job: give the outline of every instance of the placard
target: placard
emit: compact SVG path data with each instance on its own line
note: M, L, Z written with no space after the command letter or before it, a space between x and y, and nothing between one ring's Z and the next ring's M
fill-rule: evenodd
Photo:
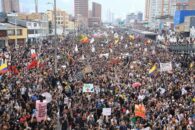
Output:
M160 63L160 71L162 72L167 71L171 71L172 69L172 63L170 62L168 63Z
M89 93L94 92L94 88L93 84L84 84L83 87L83 92L85 92Z
M46 101L40 102L42 101L38 100L36 102L36 110L37 110L36 114L36 118L38 122L42 122L41 121L46 119L47 115L47 102Z
M101 113L105 116L107 116L111 115L111 108L103 108L103 112Z

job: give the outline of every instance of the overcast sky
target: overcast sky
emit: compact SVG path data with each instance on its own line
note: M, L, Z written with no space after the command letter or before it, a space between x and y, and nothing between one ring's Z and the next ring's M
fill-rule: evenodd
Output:
M108 10L109 10L115 14L115 17L120 18L125 18L126 14L133 12L137 12L139 11L144 12L145 0L89 0L89 4L91 9L91 4L93 1L102 4L102 12L103 20L106 20L106 18L108 15ZM63 9L64 10L71 14L75 13L74 12L74 0L56 0L57 2L57 8ZM32 12L34 12L34 0L20 0L20 3L21 11ZM45 11L49 9L52 9L52 5L48 5L47 3L49 2L53 2L55 0L39 0L39 11Z

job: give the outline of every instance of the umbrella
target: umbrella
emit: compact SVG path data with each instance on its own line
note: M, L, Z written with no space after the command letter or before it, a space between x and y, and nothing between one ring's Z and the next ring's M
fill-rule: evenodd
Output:
M51 102L52 98L52 95L50 93L46 92L44 93L42 93L42 97L43 95L46 99L46 100L48 103Z
M140 87L141 85L141 83L140 82L136 82L132 84L132 87L137 88L135 87Z

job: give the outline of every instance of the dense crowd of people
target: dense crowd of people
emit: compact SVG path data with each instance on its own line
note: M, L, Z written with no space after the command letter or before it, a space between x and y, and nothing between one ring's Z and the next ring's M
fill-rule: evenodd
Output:
M92 38L92 34L87 34L92 41L88 43L82 43L74 36L68 36L61 40L57 41L57 74L54 70L55 66L54 46L53 42L44 42L41 44L27 44L16 48L12 46L8 46L3 49L1 53L1 57L2 61L7 61L8 72L0 74L0 130L53 130L57 129L66 130L148 130L195 130L195 70L193 65L194 57L190 55L187 59L189 64L183 63L183 54L177 54L170 52L163 48L159 48L154 41L137 37L134 40L124 33L119 33L107 31L101 35ZM38 121L36 115L36 100L44 101L47 97L42 94L46 92L52 95L52 100L47 103L47 116L44 120ZM146 117L144 118L135 115L135 104L144 104ZM160 72L160 63L165 63L172 62L172 71L164 72ZM93 84L95 91L89 93L83 92L83 85L88 83ZM105 116L102 112L103 108L111 108L111 115ZM150 75L149 72L155 64L157 66ZM133 87L133 83L139 83L139 86ZM32 49L36 51L32 57Z

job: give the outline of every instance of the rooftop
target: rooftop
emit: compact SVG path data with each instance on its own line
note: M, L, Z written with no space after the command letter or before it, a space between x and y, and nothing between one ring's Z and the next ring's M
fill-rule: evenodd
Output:
M3 30L11 29L15 29L15 25L8 23L0 23L0 29ZM24 27L18 26L16 27L18 28L22 28Z

